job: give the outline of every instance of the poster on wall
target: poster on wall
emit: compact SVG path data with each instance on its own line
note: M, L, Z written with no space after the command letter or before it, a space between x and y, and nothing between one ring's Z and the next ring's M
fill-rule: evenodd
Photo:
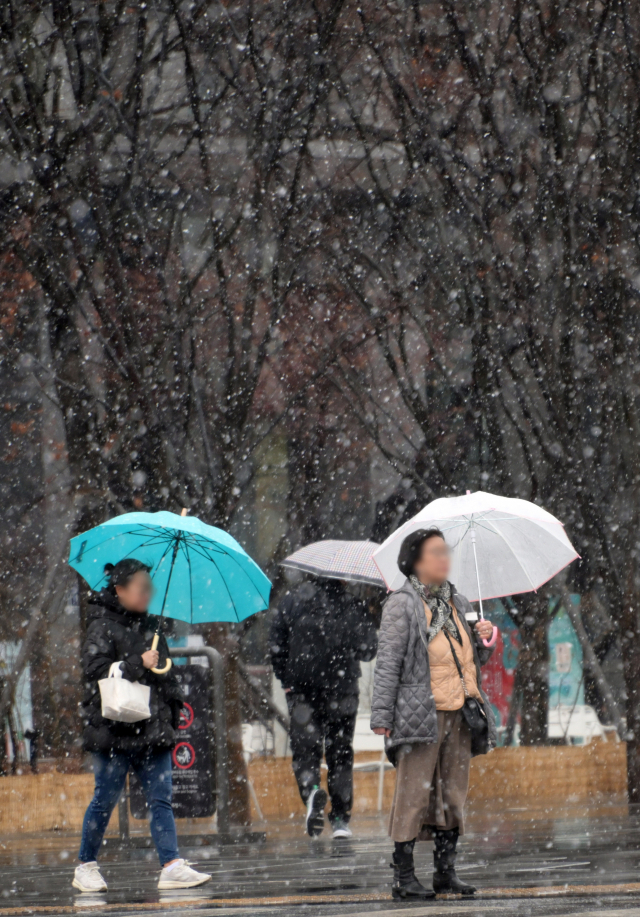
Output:
M572 624L564 608L560 609L550 623L548 634L549 654L549 709L561 706L573 707L585 704L583 670L583 656L581 647ZM571 599L575 606L579 604L579 595L572 595Z
M485 614L500 630L493 655L482 670L482 683L494 711L498 728L499 744L501 744L512 701L516 668L520 649L520 637L519 630L508 613L502 599L486 603ZM564 609L560 607L549 622L548 636L549 664L549 711L561 705L571 707L584 704L583 658L580 645L572 624ZM549 599L549 612L557 607L557 597ZM580 600L579 595L572 595L572 601L577 605Z

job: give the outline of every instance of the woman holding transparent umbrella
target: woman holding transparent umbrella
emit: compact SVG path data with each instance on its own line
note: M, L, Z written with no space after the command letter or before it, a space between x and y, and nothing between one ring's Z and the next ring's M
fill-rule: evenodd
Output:
M393 858L394 877L392 891L395 899L426 899L441 891L471 896L476 888L461 881L455 871L457 841L464 830L463 810L467 794L471 754L486 751L497 744L494 716L481 687L481 667L494 651L483 643L493 636L493 624L481 619L472 630L466 617L476 617L467 599L449 582L450 550L439 528L416 530L403 540L396 564L407 579L404 585L388 598L383 612L374 682L371 723L372 731L386 737L387 753L397 769L395 793L388 832L395 843ZM433 891L424 887L415 876L413 854L416 840L431 840L435 842ZM485 740L480 745L466 712L470 708L484 718Z

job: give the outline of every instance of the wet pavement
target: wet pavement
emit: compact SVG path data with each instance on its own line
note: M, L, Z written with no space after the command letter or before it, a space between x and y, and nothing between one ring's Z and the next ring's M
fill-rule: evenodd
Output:
M213 881L200 890L159 893L155 886L159 874L155 854L145 849L107 849L100 862L110 890L103 896L80 895L70 885L79 838L66 836L3 838L0 842L0 915L63 914L85 911L97 914L226 914L327 915L376 915L380 917L400 911L407 915L467 915L471 917L514 915L596 915L640 917L640 818L625 816L614 810L590 815L535 818L489 815L474 817L460 846L459 871L464 878L477 883L482 892L476 900L440 899L419 906L396 904L389 898L390 846L381 821L369 819L354 820L354 840L333 841L328 835L312 841L303 834L300 825L269 825L266 843L220 847L215 844L182 850L185 856L213 874ZM426 881L431 871L431 844L417 845L417 871Z

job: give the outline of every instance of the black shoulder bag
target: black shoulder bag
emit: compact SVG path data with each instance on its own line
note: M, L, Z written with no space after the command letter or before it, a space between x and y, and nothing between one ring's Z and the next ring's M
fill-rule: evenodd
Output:
M472 755L486 754L489 750L488 723L483 703L470 696L465 682L464 675L449 633L444 628L443 631L449 642L451 650L464 692L465 701L461 711L471 733L471 751Z

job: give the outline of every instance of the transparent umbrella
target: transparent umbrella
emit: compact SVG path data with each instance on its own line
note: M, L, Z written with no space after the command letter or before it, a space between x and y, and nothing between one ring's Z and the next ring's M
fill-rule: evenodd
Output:
M389 589L398 589L405 580L397 565L398 552L405 537L414 531L435 527L440 529L452 550L452 564L451 577L459 591L471 601L478 601L483 618L482 600L536 590L579 556L571 544L560 521L542 508L528 501L494 495L480 491L457 497L440 498L429 504L390 536L372 555ZM495 631L487 645L495 643Z

